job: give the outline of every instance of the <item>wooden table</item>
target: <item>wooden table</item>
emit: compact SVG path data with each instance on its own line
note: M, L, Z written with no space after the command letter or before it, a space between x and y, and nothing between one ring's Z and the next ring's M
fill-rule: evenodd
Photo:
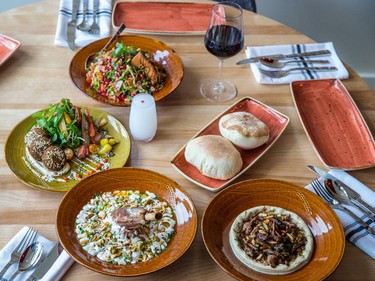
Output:
M132 142L131 156L126 166L146 168L164 174L177 182L189 192L197 208L199 223L205 209L215 194L201 188L190 182L176 172L169 162L176 152L199 130L233 103L245 96L250 96L268 105L290 117L291 122L279 140L256 164L237 180L264 178L270 178L288 181L305 187L315 176L306 168L308 164L323 166L308 139L302 127L292 100L289 85L265 85L257 84L248 66L236 66L235 62L245 57L244 51L235 57L227 60L224 66L224 75L238 86L238 95L234 101L220 104L212 103L201 97L199 89L203 79L214 77L218 74L218 60L206 51L202 36L153 36L173 47L183 60L185 69L184 78L179 88L171 95L157 103L159 122L158 133L151 143ZM0 112L0 179L1 185L0 208L0 249L25 225L37 228L41 234L52 240L57 241L54 224L56 211L64 194L45 192L33 189L20 182L12 173L8 167L4 156L4 147L8 134L17 123L36 111L58 101L63 97L68 98L75 104L86 105L103 109L116 117L128 128L129 109L105 105L87 97L77 91L70 80L67 68L74 53L69 48L53 46L59 5L59 1L51 0L7 11L0 14L1 21L0 33L21 41L21 47L0 69L0 91L1 95ZM191 247L177 262L155 273L133 279L136 280L231 280L230 276L223 271L211 258L204 246L199 225L196 237ZM305 43L312 43L312 40L290 28L257 14L245 12L245 45L259 45ZM372 280L375 273L375 262L359 249L347 241L344 258L338 268L328 279L333 280ZM350 78L343 81L363 115L371 131L375 133L375 93L349 66ZM75 263L62 280L119 280L113 277L100 275ZM375 190L375 168L349 172Z

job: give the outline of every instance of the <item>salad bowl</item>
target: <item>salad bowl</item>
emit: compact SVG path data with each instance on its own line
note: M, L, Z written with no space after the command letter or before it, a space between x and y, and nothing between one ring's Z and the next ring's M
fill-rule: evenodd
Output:
M160 65L164 69L166 76L163 87L152 94L156 102L157 101L171 94L179 85L183 77L184 70L182 61L179 55L169 46L160 41L145 36L127 35L120 35L116 41L112 45L107 48L108 51L115 47L117 42L125 45L126 46L133 46L147 52L150 56L150 58ZM126 100L120 101L104 96L94 89L87 80L87 71L85 67L86 60L90 54L98 52L103 48L110 38L104 38L90 44L79 50L75 55L70 63L69 70L70 77L73 83L80 92L98 101L108 104L118 106L130 106L131 102Z

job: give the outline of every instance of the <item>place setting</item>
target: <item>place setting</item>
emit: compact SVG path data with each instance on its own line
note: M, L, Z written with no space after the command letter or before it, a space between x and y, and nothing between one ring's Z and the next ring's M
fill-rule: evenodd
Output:
M78 48L84 46L101 38L109 36L111 32L111 30L112 0L61 0L59 10L55 39L54 44L57 46L64 46L69 48L74 51Z
M318 167L310 165L307 167L319 177L311 182L306 188L319 195L337 214L342 224L346 239L358 247L375 260L375 210L374 206L375 196L374 192L364 184L345 171L333 169L327 171Z
M332 78L343 79L347 79L349 74L344 65L339 58L336 52L332 42L326 42L324 43L298 44L292 45L250 46L246 47L245 53L248 58L237 62L238 65L245 65L249 64L256 81L261 84L288 84L294 81L303 80L311 80Z
M60 280L67 270L70 268L74 261L67 252L63 250L59 243L55 243L40 235L36 229L26 226L24 226L5 246L0 252L0 277L2 281L15 280L25 280L29 281L42 280Z

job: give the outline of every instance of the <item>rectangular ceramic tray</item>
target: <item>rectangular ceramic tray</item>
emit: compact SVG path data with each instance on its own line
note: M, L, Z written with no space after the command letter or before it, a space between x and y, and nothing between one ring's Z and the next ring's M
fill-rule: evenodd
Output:
M197 3L163 2L125 2L119 1L114 5L112 16L112 26L117 29L124 22L126 26L126 32L144 34L183 35L204 35L209 25L209 22L213 5L212 3Z
M266 105L256 100L249 97L245 97L230 107L214 119L205 127L195 135L192 139L204 135L220 135L218 123L222 116L229 113L241 111L249 112L266 124L269 128L270 136L268 141L260 147L254 149L246 150L236 147L240 153L243 161L243 165L239 173L229 180L217 180L203 175L199 170L186 161L184 154L186 145L186 143L182 148L173 158L171 161L172 166L181 174L189 180L201 187L208 190L216 192L227 186L247 170L259 159L266 153L281 135L289 123L289 117L286 116Z
M318 156L326 167L347 170L361 169L375 166L375 143L372 135L358 108L348 92L340 80L336 79L324 79L320 80L295 81L291 83L291 90L294 102L304 129L310 140Z
M20 45L20 42L16 40L1 34L0 35L0 66L17 50Z

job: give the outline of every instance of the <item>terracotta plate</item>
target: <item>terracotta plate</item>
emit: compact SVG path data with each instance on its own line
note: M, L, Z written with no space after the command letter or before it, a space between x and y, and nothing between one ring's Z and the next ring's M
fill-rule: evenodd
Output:
M183 77L183 64L181 59L177 53L169 46L157 40L143 36L129 35L120 35L116 42L121 42L125 45L138 47L149 52L152 58L163 66L166 72L167 76L164 86L162 89L153 94L156 101L157 101L172 93L179 85ZM80 91L84 94L101 102L118 106L129 106L130 102L116 102L100 95L92 88L90 88L89 84L86 80L86 76L85 63L88 56L92 53L100 51L104 46L108 42L109 38L105 38L94 42L86 46L78 51L73 58L70 64L69 71L72 82L77 88ZM107 49L109 50L116 45L114 43Z
M203 135L221 135L220 133L218 124L221 117L226 114L241 111L249 112L262 121L268 126L270 133L270 138L265 144L257 148L249 150L246 150L236 147L240 153L243 161L243 166L238 174L229 180L219 180L207 177L200 173L200 171L186 161L184 154L186 145L175 155L171 161L172 166L185 177L196 184L208 190L216 192L220 190L229 184L237 178L253 165L262 155L266 153L282 134L289 122L289 118L286 116L266 105L249 97L245 97L230 107L218 116L192 138L192 139Z
M313 146L321 160L327 167L332 168L348 170L360 169L375 166L375 141L370 131L359 110L348 92L340 80L332 79L326 79L322 80L296 81L291 83L291 92L302 124Z
M210 203L205 211L202 221L202 234L205 245L211 256L222 269L238 280L306 280L323 280L333 272L339 264L344 253L345 241L344 233L340 220L331 208L318 196L306 189L287 182L263 179L265 180L249 180L237 183L219 193ZM229 232L232 224L236 217L242 212L253 207L262 205L268 205L280 207L295 213L306 222L314 237L314 251L310 262L296 272L286 275L269 275L256 272L245 266L234 254L229 243ZM217 215L220 209L220 216Z
M70 180L67 182L46 182L30 170L23 159L25 157L26 149L24 142L24 137L26 134L35 123L35 119L32 115L29 116L18 124L16 126L9 135L5 145L5 158L10 168L16 177L24 183L32 187L46 191L65 192L72 188L79 180ZM114 117L103 111L88 107L90 114L94 119L101 117L107 117L108 123L105 127L108 131L109 134L120 142L113 147L114 156L110 158L110 168L122 167L126 162L130 154L130 137L124 126ZM71 163L71 168L76 169L77 164ZM84 160L85 162L90 160Z
M122 23L126 23L126 31L129 32L146 34L183 35L204 35L209 25L209 22L213 5L212 3L187 3L165 2L129 2L120 1L115 4L112 15L112 24L117 29Z
M197 226L197 215L195 207L192 200L187 192L175 182L165 176L149 170L133 168L118 168L105 171L91 176L80 182L65 195L61 202L57 212L57 218L56 223L57 233L62 245L69 254L80 264L90 269L100 273L117 276L135 276L153 272L167 266L175 261L185 253L193 241L196 234ZM77 240L75 234L75 222L77 215L82 208L95 194L105 192L120 190L130 190L128 189L152 192L168 202L174 211L177 222L176 227L176 232L166 250L158 256L148 261L135 264L130 264L122 266L104 262L90 255L82 249Z
M16 40L1 34L0 35L0 66L17 50L20 45L20 42Z

